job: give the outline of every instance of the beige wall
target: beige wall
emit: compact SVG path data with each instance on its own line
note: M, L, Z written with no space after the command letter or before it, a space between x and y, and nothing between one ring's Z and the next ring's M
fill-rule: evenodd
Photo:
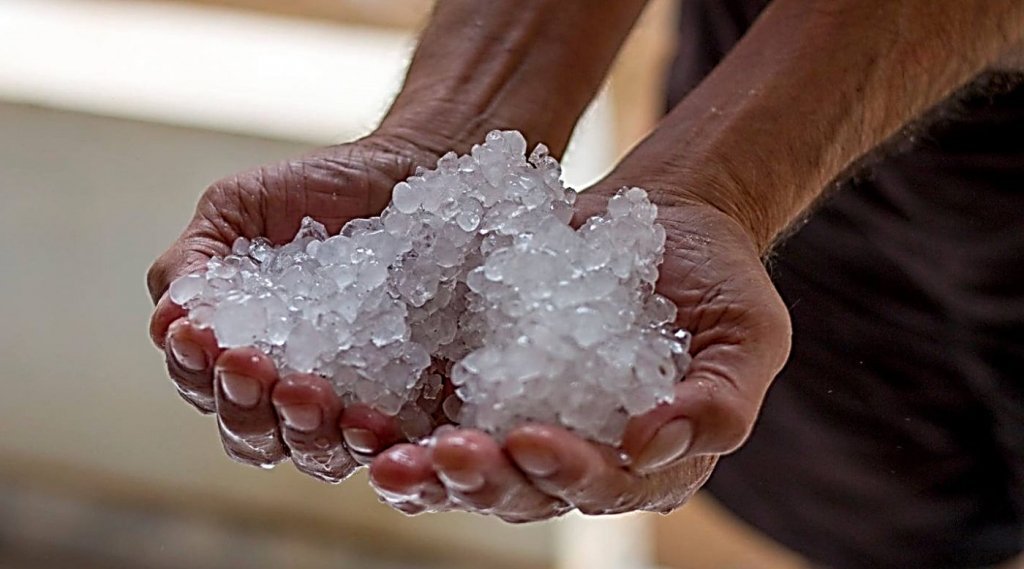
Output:
M198 192L212 179L248 166L300 152L300 145L4 104L0 104L0 351L0 479L80 491L167 508L196 508L224 515L262 519L268 525L314 527L330 536L428 552L434 557L450 555L488 561L489 566L526 567L544 565L553 550L547 526L509 526L493 520L461 515L407 519L378 504L363 480L332 487L302 477L286 466L267 472L240 466L227 459L219 446L212 419L199 416L178 400L163 372L161 358L146 338L149 305L143 281L148 264L176 235L189 216Z

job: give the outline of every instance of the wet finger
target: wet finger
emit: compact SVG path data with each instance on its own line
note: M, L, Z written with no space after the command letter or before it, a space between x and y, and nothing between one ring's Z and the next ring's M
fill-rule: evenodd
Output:
M286 448L281 439L278 427L278 419L271 401L272 390L278 379L276 368L268 356L253 347L231 349L224 352L217 361L216 368L215 397L218 422L225 451L237 461L257 466L268 467L287 459Z
M613 452L601 448L562 428L539 425L528 425L515 430L508 435L506 447L515 464L522 470L535 486L547 494L574 506L585 514L607 514L628 511L636 508L642 497L642 482L625 470Z
M746 440L758 415L765 391L771 378L765 370L759 370L756 378L744 370L752 364L736 353L735 361L728 361L730 354L721 354L713 360L699 357L694 359L684 381L675 386L675 397L673 401L659 406L645 414L630 420L624 434L622 448L632 459L631 468L640 473L651 473L691 456L722 454L735 450Z
M431 459L431 448L410 444L399 444L383 452L374 459L370 466L370 482L382 500L402 511L409 513L416 513L424 511L441 511L447 508L448 500L447 492L435 474Z
M448 433L438 437L434 447L433 458L434 469L452 499L469 510L494 514L510 520L523 521L551 518L566 509L563 502L541 492L513 464L504 453L500 445L491 437L483 432L472 430L453 430Z
M387 449L402 439L395 417L385 415L364 404L355 404L347 407L342 411L339 423L342 430L342 436L352 456L358 463L366 465L370 464L377 454Z
M322 377L308 374L294 374L282 378L273 388L272 401L280 419L279 425L282 438L297 469L316 478L333 483L339 482L350 475L358 466L348 451L343 441L339 421L342 410L342 404L329 381Z
M213 365L221 351L211 330L207 329L198 329L182 317L170 325L168 331L165 352L168 374L184 398L192 403L202 412L209 413L215 409L213 381Z
M151 340L156 346L162 350L166 347L167 337L170 325L179 319L187 317L188 311L183 307L170 300L168 294L164 293L157 302L150 319L149 333Z

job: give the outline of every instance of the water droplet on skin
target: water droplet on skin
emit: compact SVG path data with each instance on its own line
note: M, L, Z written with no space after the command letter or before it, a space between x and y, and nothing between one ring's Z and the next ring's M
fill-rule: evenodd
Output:
M317 454L312 457L314 462L321 466L327 466L331 461L331 456L327 454Z

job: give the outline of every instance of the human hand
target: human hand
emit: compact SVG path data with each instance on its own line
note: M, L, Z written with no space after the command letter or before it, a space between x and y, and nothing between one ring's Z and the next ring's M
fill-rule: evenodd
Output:
M174 304L166 294L170 283L177 277L204 269L209 258L229 254L235 238L263 236L278 244L291 240L304 216L312 216L336 233L347 220L378 214L388 203L392 186L412 174L417 165L430 166L438 157L401 138L376 134L349 144L326 148L294 160L261 167L213 183L200 198L195 215L180 237L155 261L148 273L149 290L156 305L149 330L154 343L165 352L169 374L181 396L202 413L216 413L223 446L232 458L251 465L270 466L290 457L298 469L324 481L337 482L349 475L360 463L367 463L375 453L401 438L394 421L362 405L345 408L326 379L305 373L280 377L271 359L254 347L220 350L211 330L192 327L183 308Z
M676 399L630 421L620 448L608 448L588 442L566 430L552 425L527 425L510 432L503 444L481 431L445 426L438 429L430 446L399 444L380 454L370 465L371 481L384 500L405 513L456 509L492 514L512 522L537 521L574 509L591 515L640 510L667 512L683 504L709 478L718 456L736 449L748 436L768 386L789 356L790 326L787 310L767 275L748 231L719 210L695 201L661 199L653 193L668 238L658 291L679 305L677 324L693 333L691 348L693 359L683 381L676 386ZM615 188L596 188L579 195L577 221L603 211Z

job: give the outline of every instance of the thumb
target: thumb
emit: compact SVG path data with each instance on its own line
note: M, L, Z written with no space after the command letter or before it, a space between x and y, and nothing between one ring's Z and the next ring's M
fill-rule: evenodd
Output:
M790 348L790 324L785 306L764 274L741 292L729 294L726 286L702 290L699 308L687 310L685 303L680 306L694 318L688 324L694 334L691 349L693 359L682 382L675 385L675 399L633 420L627 425L623 448L634 460L634 467L639 470L657 469L684 457L732 452L742 444L750 433L768 388L787 360Z
M729 453L739 447L749 435L757 416L766 391L777 370L737 345L720 344L708 348L694 359L683 381L676 385L674 399L629 422L623 441L623 450L631 457L634 470L645 473L657 470L688 457Z

